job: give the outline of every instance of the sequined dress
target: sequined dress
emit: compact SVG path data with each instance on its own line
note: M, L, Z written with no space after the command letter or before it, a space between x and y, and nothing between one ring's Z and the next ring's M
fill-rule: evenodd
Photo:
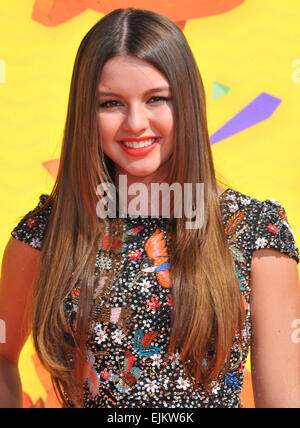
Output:
M288 222L285 210L279 202L274 200L260 201L229 188L219 198L225 231L234 261L247 316L242 334L244 339L242 348L234 342L228 368L222 380L214 382L210 393L205 393L202 388L191 383L180 360L179 351L165 358L170 329L170 313L172 306L172 287L170 275L170 261L168 255L168 230L166 217L125 217L122 237L117 238L108 246L108 237L103 236L95 264L95 272L102 272L102 279L95 290L95 315L91 324L86 365L88 370L85 385L85 407L153 408L242 407L240 396L251 335L250 296L251 291L250 276L251 260L253 251L262 248L274 248L300 262L294 234ZM41 249L48 219L51 213L51 204L40 213L25 220L21 220L11 233L13 237L37 249ZM111 269L111 251L116 251L122 249L122 266L108 294L103 293L103 275ZM70 320L75 317L80 297L80 287L76 287L65 302L65 311ZM49 195L41 194L38 207L42 206Z

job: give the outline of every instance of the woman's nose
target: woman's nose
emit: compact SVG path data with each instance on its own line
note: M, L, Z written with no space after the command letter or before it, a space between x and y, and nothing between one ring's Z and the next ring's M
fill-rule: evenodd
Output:
M148 128L149 119L148 118L146 109L141 105L135 105L128 107L127 113L123 123L123 126L124 130L129 131L132 133L137 134L141 133L144 130Z

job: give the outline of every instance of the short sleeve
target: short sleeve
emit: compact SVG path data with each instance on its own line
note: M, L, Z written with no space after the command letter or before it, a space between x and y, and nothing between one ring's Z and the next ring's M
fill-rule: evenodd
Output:
M22 219L13 230L11 234L15 239L19 240L36 249L41 250L44 237L51 211L52 204L47 205L44 209L37 214L30 216L34 211L43 206L49 197L49 194L42 194L39 198L39 202L37 206L22 218Z
M281 252L286 254L295 259L298 264L300 259L300 258L294 233L288 221L285 209L277 200L264 200L261 204L261 208L258 217L257 223L255 224L254 239L254 246L253 251L262 248L271 248L279 250Z

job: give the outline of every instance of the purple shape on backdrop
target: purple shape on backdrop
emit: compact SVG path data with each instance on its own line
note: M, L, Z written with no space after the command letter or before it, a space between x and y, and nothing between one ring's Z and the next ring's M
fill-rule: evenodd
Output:
M282 101L282 100L271 95L266 93L261 93L261 94L231 119L210 137L211 144L214 144L237 133L242 131L258 123L269 118L277 108Z

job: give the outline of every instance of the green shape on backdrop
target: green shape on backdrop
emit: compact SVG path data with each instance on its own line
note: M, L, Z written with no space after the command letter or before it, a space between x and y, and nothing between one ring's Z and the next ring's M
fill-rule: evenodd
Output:
M212 99L214 100L226 94L230 89L230 88L218 82L213 82L213 88Z

